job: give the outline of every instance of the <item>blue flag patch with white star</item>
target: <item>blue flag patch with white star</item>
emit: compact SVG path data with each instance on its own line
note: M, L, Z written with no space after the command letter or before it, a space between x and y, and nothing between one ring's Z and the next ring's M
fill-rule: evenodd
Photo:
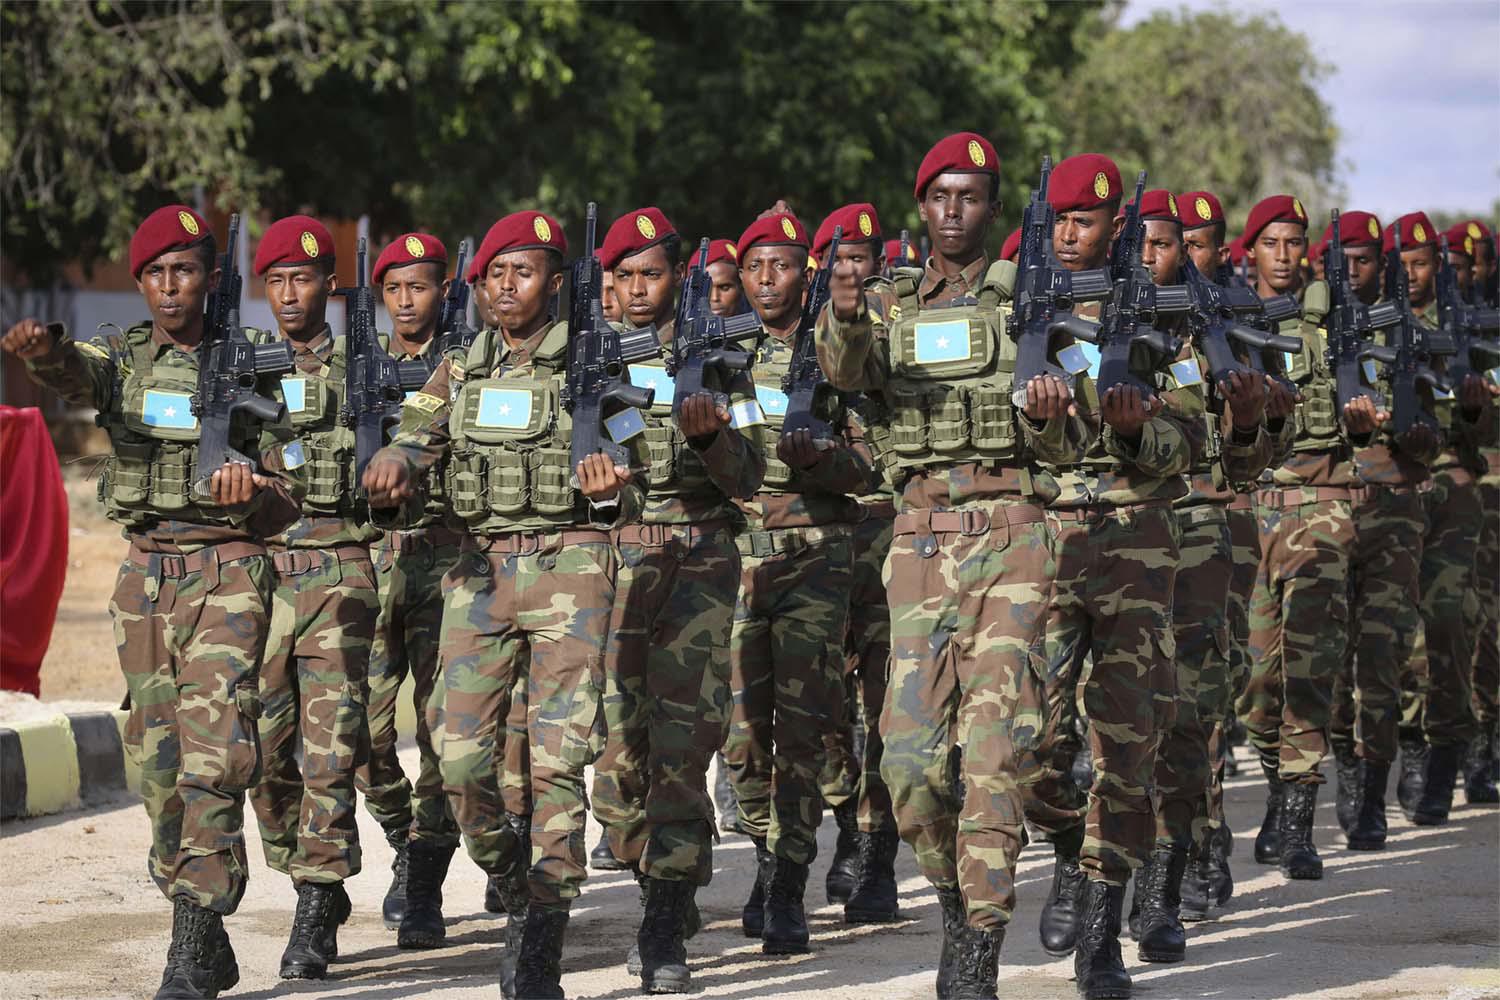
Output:
M191 394L150 389L146 389L143 396L142 409L142 422L148 426L170 429L191 430L197 427L197 417L191 412Z
M481 427L511 429L523 429L530 425L533 395L530 390L514 389L482 388L479 403L474 425Z
M782 418L788 413L788 397L785 393L773 388L757 384L756 389L757 400L764 413L773 419Z
M653 405L658 406L670 404L675 394L675 382L672 376L667 373L665 369L653 366L632 366L629 370L630 383L636 387L653 389L655 393Z
M937 321L919 321L915 328L914 361L919 364L929 364L968 360L971 355L970 331L968 320L941 320Z
M307 379L299 377L282 377L281 385L284 401L289 413L299 413L304 411L306 407L306 393Z

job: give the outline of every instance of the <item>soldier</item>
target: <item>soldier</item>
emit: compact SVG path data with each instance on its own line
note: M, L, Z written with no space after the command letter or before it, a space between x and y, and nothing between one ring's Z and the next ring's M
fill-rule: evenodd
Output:
M893 922L897 917L897 891L893 865L900 841L888 790L879 772L883 749L878 719L884 706L890 655L890 621L882 570L890 547L895 497L883 475L860 499L861 519L853 531L855 559L845 663L846 718L825 743L824 798L833 811L840 833L826 883L829 901L843 904L846 923ZM877 213L870 203L854 203L833 211L819 226L813 242L814 255L826 266L849 270L863 286L885 270L888 260ZM836 226L843 232L836 260L826 259ZM856 754L855 713L863 730L863 752Z
M263 540L295 520L303 487L301 446L284 417L257 426L235 423L229 446L254 462L227 461L208 479L206 496L195 490L200 422L189 404L198 387L198 348L205 334L205 302L220 283L213 234L203 217L184 205L168 205L148 215L131 238L128 263L151 317L123 332L76 342L62 325L23 319L5 333L0 348L24 361L30 376L74 405L96 408L112 443L99 490L108 518L122 525L130 545L110 603L121 667L129 691L130 715L124 734L125 750L141 769L141 791L153 834L147 870L173 907L172 939L157 1000L212 998L238 983L238 966L223 923L243 897L247 875L241 798L259 770L257 669L266 640L274 578ZM258 377L254 391L278 400L275 376Z
M1016 261L1019 252L1022 236L1022 231L1020 226L1008 235L1002 246L999 259L1003 260Z
M409 529L387 531L374 554L381 603L369 665L370 760L356 772L356 784L395 851L392 884L382 907L386 927L397 930L399 948L437 948L445 939L441 887L459 840L458 829L444 796L437 752L426 719L426 706L435 686L442 607L441 578L459 557L460 533L443 523L446 504L438 482L430 483L424 515ZM420 233L398 235L378 256L371 274L372 285L379 288L392 323L387 349L396 360L438 363L437 324L448 285L446 247L435 237ZM404 775L397 754L397 695L408 674L412 677L420 769L415 785Z
M1137 874L1131 917L1141 960L1151 962L1179 962L1185 954L1185 933L1179 915L1181 883L1189 857L1196 857L1208 843L1214 763L1209 756L1212 733L1232 708L1227 608L1234 560L1226 510L1238 487L1247 488L1268 465L1292 402L1290 394L1278 389L1275 412L1267 416L1268 387L1263 375L1252 369L1217 382L1208 398L1206 447L1188 469L1188 493L1173 501L1179 536L1179 559L1172 601L1177 697L1173 721L1158 746L1153 780L1157 838L1148 860ZM1180 284L1185 253L1177 199L1166 190L1145 191L1139 208L1144 227L1142 260L1157 285ZM1201 346L1187 339L1172 371L1180 387L1208 382L1213 373Z
M598 754L607 620L614 600L615 552L607 530L634 519L641 509L642 486L631 470L595 453L574 467L570 461L571 420L558 401L564 384L568 329L547 313L561 287L566 241L559 223L540 212L524 211L500 219L486 234L476 258L501 325L480 331L469 348L450 351L423 389L407 401L397 437L371 461L364 480L374 506L412 506L413 487L448 455L445 471L451 505L466 526L463 555L444 580L441 771L470 855L487 872L504 877L531 860L527 888L508 887L507 953L502 964L502 991L506 996L562 997L560 962L570 907L584 879L584 766ZM525 677L532 816L504 816L497 772L503 758L512 693L519 675ZM631 462L646 460L637 446Z
M1477 731L1472 702L1473 643L1464 605L1472 598L1476 543L1482 529L1483 514L1478 479L1488 469L1479 447L1496 445L1490 390L1481 376L1472 375L1434 403L1442 430L1441 450L1432 462L1432 488L1419 497L1426 522L1420 557L1420 604L1425 656L1395 662L1408 668L1401 684L1406 704L1400 711L1401 771L1397 798L1408 818L1420 826L1446 823L1462 758ZM1394 292L1397 265L1406 271L1410 306L1423 324L1437 326L1436 280L1439 264L1438 232L1424 212L1403 215L1386 229L1383 247L1387 255L1387 292ZM1399 262L1395 258L1395 234L1402 236ZM1396 728L1397 707L1392 704L1389 729ZM1383 742L1382 748L1393 755L1395 747Z
M1447 245L1447 262L1453 269L1461 295L1465 301L1469 301L1473 295L1476 237L1469 232L1467 223L1459 222L1442 233Z
M897 267L921 267L922 263L916 247L908 240L905 247L903 256L902 240L898 238L884 241L885 276L889 277L891 270Z
M1071 395L1062 380L1042 376L1026 384L1023 415L1012 408L1014 343L1005 333L1008 267L989 264L982 248L1000 209L998 156L987 139L968 131L945 137L926 154L917 171L914 195L934 248L920 275L907 272L863 290L852 272L834 271L831 304L819 320L819 358L831 382L841 390L866 392L884 409L893 484L902 497L886 567L892 627L892 668L878 729L884 744L881 766L901 835L914 849L920 870L938 892L944 929L937 980L938 996L995 995L1000 947L1014 907L1014 864L1023 840L1012 727L1031 653L1041 637L1053 566L1042 503L1057 495L1053 477L1030 464L1034 457L1060 462L1081 451L1088 430L1070 415ZM952 793L950 749L962 741L964 805Z
M1188 492L1182 475L1205 443L1204 405L1197 385L1174 382L1160 361L1162 391L1149 397L1125 385L1098 390L1090 377L1080 377L1080 409L1095 432L1085 453L1058 466L1059 495L1047 505L1057 567L1039 662L1044 672L1046 720L1035 754L1023 771L1026 817L1051 838L1057 862L1041 922L1042 944L1053 955L1073 954L1079 992L1089 997L1128 995L1132 983L1123 966L1118 939L1125 881L1152 853L1155 826L1149 793L1158 738L1171 724L1175 683L1171 601L1179 549L1172 501ZM1064 268L1075 271L1106 266L1123 193L1118 166L1100 154L1083 154L1063 160L1053 170L1047 196L1057 216L1052 246ZM1084 802L1069 777L1079 706L1088 720L1094 778Z
M1491 229L1481 221L1472 219L1465 224L1466 233L1475 240L1473 287L1474 301L1492 306L1500 306L1500 267L1497 263L1495 236Z
M764 327L753 353L756 401L743 407L743 423L765 423L765 434L779 437L774 460L768 455L762 488L747 500L736 500L746 525L735 541L741 557L741 579L729 643L733 706L724 752L738 801L740 825L755 842L762 911L757 912L755 890L744 908L742 923L748 937L759 928L764 954L806 953L809 937L802 899L823 807L818 780L823 761L823 735L833 727L843 693L843 655L853 563L852 526L859 521L860 506L851 496L868 490L873 466L859 430L839 401L833 412L814 414L832 428L833 439L815 438L807 428L780 434L789 403L782 385L802 319L811 244L800 220L778 209L752 223L737 242L741 283Z
M748 311L750 307L744 296L739 277L737 258L738 251L735 243L726 239L714 239L709 243L708 268L711 289L710 306L714 315L725 317L736 315Z
M609 268L605 267L601 269L602 275L602 301L605 318L614 324L622 321L622 304L616 297L613 285L613 275ZM594 257L602 261L603 247L594 249Z
M700 924L692 894L712 878L713 809L707 794L707 770L727 731L731 696L727 646L740 573L733 533L737 512L732 500L753 496L765 468L759 425L734 426L733 414L754 402L753 386L747 374L721 384L712 369L705 375L710 388L685 399L677 422L671 420L676 386L660 362L649 362L631 367L632 382L656 390L644 437L652 458L652 480L641 524L623 527L617 535L621 561L606 664L606 746L596 766L593 804L616 858L631 869L640 885L644 914L628 966L650 993L685 992L692 987L683 942ZM675 338L674 294L683 276L679 234L659 208L645 207L625 214L612 225L603 244L602 264L612 272L629 327L654 326L667 349Z

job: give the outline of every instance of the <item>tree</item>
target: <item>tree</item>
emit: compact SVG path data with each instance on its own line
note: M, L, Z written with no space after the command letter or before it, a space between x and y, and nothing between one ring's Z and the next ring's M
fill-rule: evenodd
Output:
M1305 37L1285 27L1273 16L1159 11L1131 28L1102 34L1058 91L1055 111L1072 145L1060 152L1104 151L1117 160L1130 185L1135 171L1145 168L1150 187L1211 190L1222 200L1233 233L1241 226L1255 201L1272 192L1293 192L1306 204L1326 204L1333 183L1338 132L1318 88L1329 69L1316 60Z

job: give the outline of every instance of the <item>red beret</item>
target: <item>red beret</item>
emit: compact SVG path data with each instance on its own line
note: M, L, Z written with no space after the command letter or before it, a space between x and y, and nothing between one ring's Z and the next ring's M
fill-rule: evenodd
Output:
M185 205L168 205L153 211L138 227L130 240L129 259L132 276L138 280L146 264L165 253L188 248L213 237L209 224L196 212Z
M1001 249L1000 259L1012 261L1016 261L1019 252L1022 236L1022 229L1018 227L1006 237Z
M1330 236L1325 232L1324 238L1311 245L1304 260L1310 261L1318 261L1323 259L1325 255L1331 240Z
M1473 239L1476 243L1483 241L1494 242L1494 236L1492 231L1483 221L1476 219L1470 219L1462 223L1466 235ZM1453 242L1450 238L1450 247Z
M1227 246L1231 263L1237 265L1246 259L1247 254L1245 249L1243 237L1239 237L1230 241Z
M757 244L769 246L789 245L810 249L810 244L805 227L790 211L769 215L754 222L746 229L737 242L737 260L744 257Z
M936 177L945 172L966 173L985 173L999 179L999 161L994 146L982 136L973 132L959 132L937 142L924 157L918 169L914 191L916 199L923 198L927 187Z
M1190 191L1177 196L1180 217L1185 230L1190 230L1217 223L1223 223L1225 219L1221 203L1217 197L1208 191Z
M900 238L886 241L884 248L886 260L889 266L915 266L920 264L917 247L908 241L907 248L907 255L905 261L901 260L901 243Z
M623 215L612 224L603 242L599 256L601 267L606 270L612 270L625 258L642 252L678 234L675 227L660 210L654 207L644 207Z
M1397 220L1385 229L1382 245L1383 251L1388 252L1395 248L1394 235L1398 226L1400 234L1402 250L1408 250L1437 244L1439 233L1425 212L1418 211L1400 216Z
M1355 210L1340 213L1339 235L1341 244L1344 248L1381 244L1381 226L1377 217L1371 213ZM1332 241L1332 223L1330 222L1324 233L1320 246L1324 248Z
M1164 189L1153 189L1143 192L1141 207L1141 219L1180 222L1176 197L1171 192ZM1123 218L1124 207L1118 215ZM1134 202L1133 197L1125 207Z
M869 240L880 241L882 237L880 224L875 208L870 203L853 203L835 210L820 224L812 241L813 254L820 259L831 245L834 227L842 227L842 240L846 242Z
M445 277L448 256L445 246L440 240L430 234L408 233L398 237L385 247L376 261L370 279L372 285L379 285L385 272L393 267L397 268L417 263L434 262L443 265Z
M1048 201L1056 212L1093 209L1121 199L1123 195L1123 187L1118 167L1111 159L1100 154L1089 153L1066 158L1055 166L1050 176L1048 188Z
M566 256L567 242L562 226L552 217L536 211L523 211L510 214L494 223L487 232L464 280L472 283L481 277L494 257L502 253L530 249L552 250L562 256Z
M1280 222L1290 222L1307 227L1308 219L1299 200L1292 196L1283 194L1271 196L1260 201L1250 211L1241 244L1247 248L1252 245L1262 230L1269 224Z
M307 215L293 215L273 222L263 236L257 248L253 264L253 273L259 277L272 267L280 265L293 266L324 258L333 259L335 253L332 235L322 223Z
M1443 235L1447 242L1447 247L1450 252L1459 252L1474 257L1474 244L1483 238L1482 231L1480 236L1476 238L1471 228L1478 231L1478 226L1473 223L1465 222L1460 222L1449 228Z
M717 262L726 262L736 269L738 266L738 251L735 243L727 239L712 239L709 245L706 265L711 265ZM697 253L689 263L695 264Z

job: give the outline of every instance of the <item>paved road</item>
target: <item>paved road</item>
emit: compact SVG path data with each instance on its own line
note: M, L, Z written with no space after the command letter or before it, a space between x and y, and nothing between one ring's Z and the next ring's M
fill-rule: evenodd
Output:
M1412 828L1394 815L1391 841L1383 854L1356 854L1336 848L1331 795L1319 807L1317 836L1328 866L1324 882L1290 884L1248 858L1249 836L1238 838L1233 863L1239 882L1231 907L1218 920L1191 926L1188 960L1177 966L1138 965L1128 941L1125 950L1140 998L1449 998L1500 997L1500 809L1459 807L1446 828ZM6 825L1 831L0 998L150 997L156 986L170 933L170 910L144 875L148 828L139 804ZM356 911L340 935L342 958L322 983L282 983L275 974L296 898L287 880L267 873L251 830L252 881L242 906L228 924L244 977L233 998L326 997L347 1000L496 997L495 969L503 918L482 913L483 878L460 854L447 883L450 946L435 952L401 952L378 918L391 855L375 824L362 815L366 871L348 884ZM751 880L753 850L746 838L728 835L716 855L715 882L698 894L708 928L688 945L698 996L727 998L782 997L863 1000L929 997L939 933L936 900L904 850L899 865L904 923L882 927L844 928L838 910L821 904L812 914L814 951L799 958L768 959L738 932L738 911ZM638 981L624 973L623 958L637 924L636 890L627 874L594 875L574 910L564 962L569 997L621 998L639 995ZM1032 846L1022 856L1018 878L1020 906L1002 957L1000 996L1072 1000L1071 962L1049 959L1036 941L1036 919L1051 873L1050 850ZM1247 774L1232 780L1227 799L1233 830L1254 832L1262 805L1260 782ZM832 842L831 819L824 827L809 903L822 904L822 879Z

